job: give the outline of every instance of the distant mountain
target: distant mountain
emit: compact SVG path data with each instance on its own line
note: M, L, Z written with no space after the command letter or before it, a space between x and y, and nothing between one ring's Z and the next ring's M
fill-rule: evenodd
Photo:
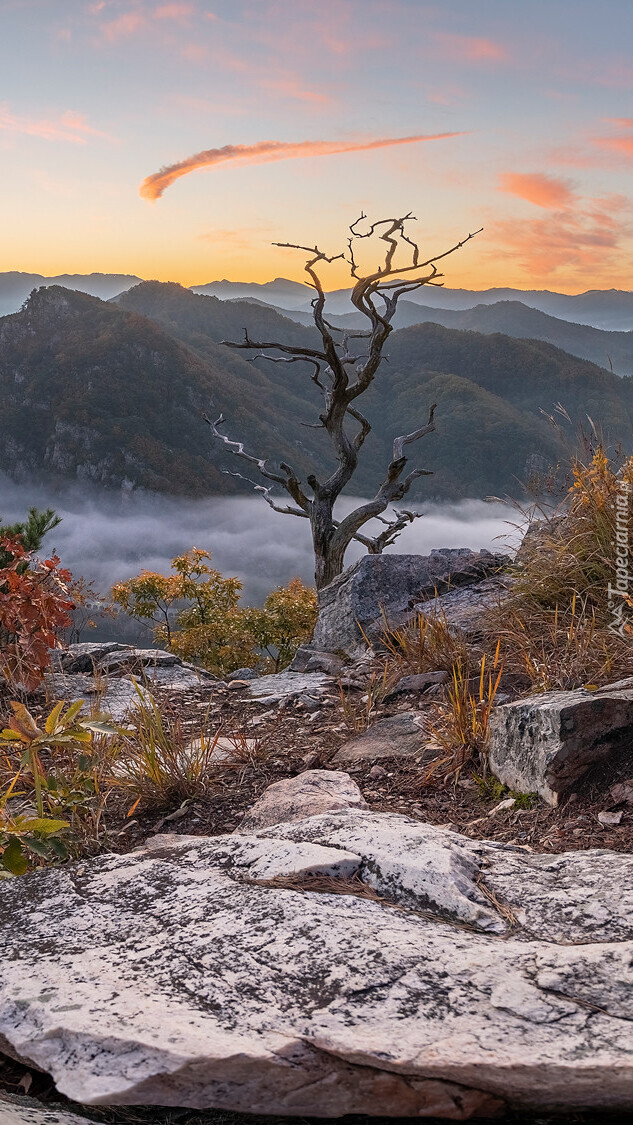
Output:
M437 436L429 439L420 455L435 469L435 476L423 484L423 494L446 498L521 491L519 482L565 453L566 443L542 416L541 408L551 413L559 400L567 407L576 423L586 422L586 413L604 427L606 439L631 447L633 380L621 380L590 362L571 356L547 343L447 329L431 324L394 332L387 343L387 359L367 397L367 412L374 425L354 487L373 488L387 460L394 434L414 427L416 419L425 415L432 400L439 403ZM285 318L281 311L257 302L230 301L194 294L175 284L143 283L117 300L120 306L152 318L202 356L219 365L240 359L257 372L265 372L279 393L279 421L296 433L297 416L285 400L286 394L304 395L310 383L299 365L276 364L248 358L249 352L230 352L217 343L223 338L240 339L246 326L252 339L300 344L316 342L314 331ZM301 422L314 418L314 398L309 398ZM232 393L228 386L224 411L231 416ZM247 435L231 426L232 435L245 439ZM274 446L256 450L275 456ZM303 429L306 436L320 432Z
M51 286L34 292L21 312L0 319L0 467L13 478L80 479L115 487L125 482L148 489L192 496L244 491L246 486L221 471L229 460L218 442L213 442L201 416L203 411L227 414L234 432L245 434L257 449L277 451L296 462L302 472L318 456L321 444L314 430L297 430L287 419L309 413L309 403L286 388L281 394L273 379L223 348L221 360L200 357L151 320L78 292Z
M261 283L221 281L213 282L198 286L190 286L191 291L198 294L214 296L224 300L254 297L272 304L278 304L285 308L294 308L309 304L313 291L306 285L282 278L278 278L270 282Z
M509 301L518 302L557 318L610 331L633 331L633 292L616 290L591 290L575 296L542 290L522 290L510 288L495 288L479 291L435 287L421 288L408 296L408 300L429 307L448 310L462 310ZM283 278L263 284L251 283L215 282L192 288L195 292L213 294L224 299L251 297L287 310L309 311L311 295L310 288ZM340 289L327 293L329 313L337 315L349 313L351 289Z
M43 286L57 285L92 295L105 300L139 283L141 279L133 275L92 273L88 275L60 275L53 277L45 277L39 274L15 272L0 273L0 317L18 311L33 289Z

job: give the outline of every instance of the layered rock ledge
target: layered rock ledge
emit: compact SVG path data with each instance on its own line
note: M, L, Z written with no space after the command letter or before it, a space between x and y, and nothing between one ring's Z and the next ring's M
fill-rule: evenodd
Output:
M596 851L547 856L474 840L401 816L354 807L215 838L158 836L133 854L106 856L32 874L0 886L0 915L5 951L0 967L0 1033L12 1054L52 1074L61 1092L83 1104L157 1104L275 1114L338 1117L347 1113L465 1120L511 1106L542 1110L588 1108L633 1109L633 856Z

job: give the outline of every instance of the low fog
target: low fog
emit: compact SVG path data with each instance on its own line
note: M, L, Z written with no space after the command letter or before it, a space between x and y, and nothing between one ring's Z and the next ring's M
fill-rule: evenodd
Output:
M94 581L97 589L106 594L113 583L138 573L143 568L167 573L172 557L194 546L211 551L214 566L225 575L239 577L244 585L243 599L252 604L260 603L271 589L297 575L308 582L314 581L308 520L277 514L259 496L186 500L139 492L129 496L93 489L71 487L53 494L41 487L17 485L0 476L0 522L13 522L24 517L30 506L53 507L63 521L43 542L47 554L55 548L63 563L75 575ZM509 548L518 536L510 524L516 522L517 512L502 503L473 500L449 504L416 506L425 515L406 529L389 552L426 554L435 547ZM345 562L352 562L364 553L361 545L352 545ZM348 511L359 502L347 497L340 511Z

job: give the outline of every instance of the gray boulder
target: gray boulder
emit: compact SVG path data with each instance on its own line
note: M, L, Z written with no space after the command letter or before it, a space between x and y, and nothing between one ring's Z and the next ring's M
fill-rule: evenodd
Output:
M422 753L423 745L423 734L420 724L420 715L415 712L407 712L376 721L362 733L344 743L337 752L333 760L337 764L347 765L362 760L372 761L387 757L416 757Z
M485 578L470 585L457 587L435 597L430 598L413 607L415 612L421 612L428 616L442 617L452 630L462 633L469 639L477 638L487 615L502 605L511 586L511 580L508 575L502 574L489 578Z
M249 667L243 667L235 670L225 676L225 682L229 683L235 680L253 680L258 678L258 674L257 671Z
M450 588L473 584L496 573L508 563L508 556L482 551L477 553L465 548L432 551L430 555L366 555L319 592L319 616L309 651L341 652L353 657L366 650L368 641L372 644L378 642L386 621L392 627L402 624L411 617L420 602Z
M44 683L48 696L53 700L63 700L69 703L82 699L85 703L84 717L95 712L107 713L116 723L123 723L141 700L148 702L151 696L142 685L135 686L130 678L116 678L106 681L101 681L92 676L84 674L75 674L51 673L44 676Z
M0 914L4 955L0 963L0 1032L15 1055L51 1074L62 1093L83 1104L211 1107L249 1113L338 1117L348 1114L459 1119L491 1115L505 1105L533 1111L633 1110L633 856L597 851L547 857L475 841L407 818L355 809L270 827L251 835L158 838L142 850L68 864L0 884Z
M556 806L561 795L569 791L594 763L608 758L615 749L633 738L633 678L593 691L584 690L547 692L497 707L491 716L489 754L491 768L498 778L512 789L525 793L536 792L550 805Z

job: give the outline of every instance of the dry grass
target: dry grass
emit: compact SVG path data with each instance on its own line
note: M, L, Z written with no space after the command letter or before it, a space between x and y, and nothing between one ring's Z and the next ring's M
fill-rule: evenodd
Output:
M445 671L450 672L459 665L465 666L468 661L468 647L465 640L453 632L442 613L426 616L420 612L407 624L398 628L391 629L385 626L379 641L387 653L387 661L391 672L397 672L398 676L436 671Z
M436 717L429 727L430 733L443 752L431 763L426 776L427 781L439 773L447 780L452 779L456 782L465 766L478 766L485 778L488 768L487 749L489 737L490 720L503 669L499 662L500 646L498 642L493 659L487 662L485 654L481 660L475 687L468 664L457 664L452 671L452 681L446 691L445 699L436 705Z
M516 582L503 609L488 617L488 636L501 636L503 661L507 670L528 675L533 690L572 689L588 684L602 684L631 674L633 659L633 604L626 594L609 601L609 585L615 586L618 497L626 496L626 489L633 487L633 457L618 468L599 446L587 464L577 461L573 465L573 481L561 506L543 517L528 534L517 557L515 572ZM623 627L618 633L612 628L615 607L623 611ZM628 501L625 506L625 519L629 517Z
M112 779L117 788L126 790L134 800L129 815L139 807L141 811L171 807L208 795L217 788L219 767L235 767L256 762L268 751L260 739L249 738L241 731L227 731L222 728L207 734L208 714L201 719L199 733L193 736L190 729L185 729L179 716L171 716L160 709L152 698L148 699L139 691L139 700L131 716L129 731L121 736L117 745L115 774Z
M350 731L356 734L363 733L372 723L377 709L383 701L399 677L398 672L391 667L386 661L381 673L374 671L366 685L363 695L358 698L358 692L345 690L342 683L339 683L339 693L343 720Z

